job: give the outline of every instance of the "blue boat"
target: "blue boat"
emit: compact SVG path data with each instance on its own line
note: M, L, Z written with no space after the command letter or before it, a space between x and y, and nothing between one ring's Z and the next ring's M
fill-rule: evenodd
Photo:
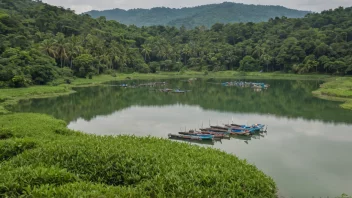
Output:
M244 128L249 129L254 129L256 131L260 131L264 129L265 125L261 124L254 124L251 126L244 126Z
M240 129L232 129L231 132L238 133L249 132L247 133L254 134L256 131L256 129L250 128L244 128Z
M231 124L232 125L228 125L226 126L239 127L238 129L244 129L252 131L252 130L256 131L260 131L264 129L265 125L261 124L254 124L250 126L245 125L241 125Z
M196 136L200 138L203 140L212 140L213 139L213 135L204 134L200 135L200 134Z
M202 135L204 134L198 135L183 135L169 134L169 136L168 134L169 138L177 138L184 139L199 140L212 140L214 139L213 135L208 135L206 134Z
M175 93L185 93L187 92L179 89L176 89L172 92Z

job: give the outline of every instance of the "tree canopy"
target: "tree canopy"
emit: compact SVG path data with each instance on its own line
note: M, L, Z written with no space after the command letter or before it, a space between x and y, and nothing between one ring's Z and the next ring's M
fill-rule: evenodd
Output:
M306 73L311 72L337 74L352 74L352 69L350 64L352 60L352 8L339 8L318 13L311 13L300 19L295 19L284 17L271 18L268 22L252 23L215 24L209 29L203 26L188 30L184 27L156 26L138 28L133 25L128 26L102 17L95 19L86 14L77 16L73 11L43 3L39 1L23 0L0 0L0 87L8 86L19 87L34 84L46 84L58 78L69 78L73 75L79 77L90 77L96 74L122 72L126 73L135 72L181 71L187 69L199 71L214 71L231 70L250 71Z
M226 2L218 4L212 4L193 7L176 9L174 8L159 7L150 9L133 9L129 10L117 9L99 11L93 10L86 13L90 15L94 18L98 18L104 16L108 19L115 20L128 25L135 25L140 27L144 26L163 25L174 26L178 28L184 26L189 29L204 25L204 26L209 28L216 23L255 22L263 22L272 18L285 16L289 18L301 18L310 12L290 9L280 6L252 5L248 5L240 3Z

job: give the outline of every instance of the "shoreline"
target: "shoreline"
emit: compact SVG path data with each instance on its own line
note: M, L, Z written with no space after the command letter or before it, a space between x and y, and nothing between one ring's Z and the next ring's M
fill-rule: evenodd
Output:
M345 109L352 110L352 77L330 77L327 82L323 83L318 90L313 91L313 95L321 99L340 102L345 102L339 106Z
M225 71L223 72L210 72L206 75L201 72L186 72L182 74L175 72L163 72L156 74L141 74L137 73L129 74L120 74L115 77L108 75L93 76L93 79L83 79L77 78L70 84L61 84L56 86L52 85L31 86L26 88L17 88L1 89L0 98L0 115L11 113L8 107L15 105L21 100L25 100L39 98L45 98L54 97L76 93L72 88L79 87L84 87L99 86L106 82L130 80L144 80L182 78L198 78L207 79L213 78L224 79L228 78L235 79L258 79L297 80L320 80L326 82L321 85L323 88L325 84L331 82L334 77L319 74L311 75L288 74L280 73L262 73L254 72L244 73L232 71ZM321 89L313 91L313 95L322 99L336 101L341 101L346 102L340 106L346 109L352 109L352 99L326 95L322 94ZM346 79L352 79L351 77L343 77Z

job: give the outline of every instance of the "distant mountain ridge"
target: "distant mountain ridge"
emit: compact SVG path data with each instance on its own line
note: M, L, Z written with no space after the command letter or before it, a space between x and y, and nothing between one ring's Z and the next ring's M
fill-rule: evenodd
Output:
M301 18L311 12L291 9L280 6L252 5L228 2L217 4L212 4L180 9L174 8L158 7L150 9L137 9L125 10L116 8L116 9L100 11L94 10L85 13L91 15L94 19L103 16L110 20L115 20L127 25L146 26L161 25L165 25L179 27L184 26L187 28L192 28L203 25L209 27L216 23L254 22L261 22L266 21L272 18L285 16L289 18Z

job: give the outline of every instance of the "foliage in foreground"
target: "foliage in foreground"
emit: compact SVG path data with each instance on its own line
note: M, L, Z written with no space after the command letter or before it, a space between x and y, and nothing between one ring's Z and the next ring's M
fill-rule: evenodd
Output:
M12 133L5 140L1 140L0 150L12 151L12 155L6 158L0 165L0 196L11 196L16 197L22 195L37 197L79 197L113 196L134 197L138 196L185 197L275 197L276 189L274 181L255 167L236 157L217 150L209 149L150 137L142 138L130 136L105 137L82 134L66 129L64 122L57 120L45 115L37 114L13 114L0 117L0 125L5 133ZM16 142L19 141L18 137L30 139L34 146L28 147L22 152L17 152ZM8 141L12 147L6 146Z

